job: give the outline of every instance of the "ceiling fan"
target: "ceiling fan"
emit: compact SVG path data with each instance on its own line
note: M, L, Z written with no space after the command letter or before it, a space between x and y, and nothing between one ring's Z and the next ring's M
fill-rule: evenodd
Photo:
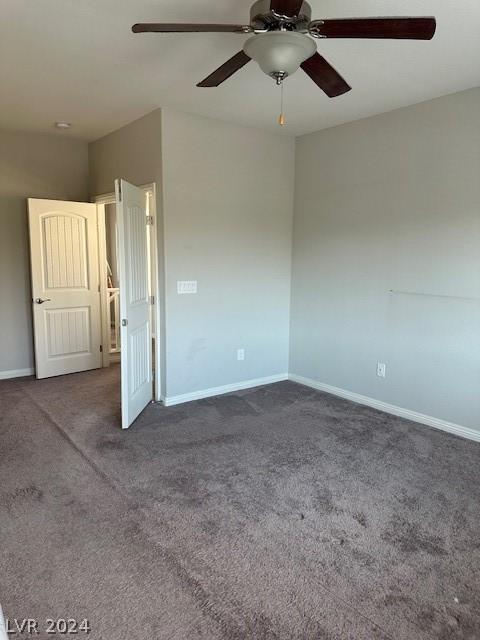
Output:
M316 43L309 36L316 39L333 38L396 39L430 40L435 35L436 21L434 17L388 17L311 20L311 6L303 0L258 0L251 8L250 25L216 24L181 24L139 23L131 27L134 33L154 32L158 33L217 32L244 34L255 34L245 42L243 49L197 85L199 87L217 87L253 59L258 63L262 70L280 85L286 77L297 71L299 67L331 98L341 95L351 90L350 86L336 70L317 51Z

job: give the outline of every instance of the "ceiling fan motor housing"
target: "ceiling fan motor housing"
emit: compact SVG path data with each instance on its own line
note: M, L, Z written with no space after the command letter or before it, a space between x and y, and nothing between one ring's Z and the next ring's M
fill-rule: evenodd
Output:
M280 30L298 31L304 33L308 32L308 27L311 20L312 13L310 5L304 1L296 16L289 16L278 13L271 8L271 0L259 0L252 5L250 16L250 23L252 27L257 33L260 32Z

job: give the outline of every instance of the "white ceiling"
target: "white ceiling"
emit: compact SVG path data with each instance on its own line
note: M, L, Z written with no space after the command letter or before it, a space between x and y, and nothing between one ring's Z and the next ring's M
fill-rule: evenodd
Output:
M244 124L278 131L277 121L279 93L273 82L252 62L218 89L196 89L197 83L241 48L247 36L232 34L131 34L131 24L141 21L156 21L248 23L250 0L3 0L1 4L0 41L0 127L49 132L57 119L72 122L74 126L66 135L93 140L161 106L166 106ZM480 0L311 0L314 18L358 16L436 15L438 23L437 35L432 42L345 40L318 41L318 48L354 88L351 92L334 100L328 99L301 70L285 82L288 125L284 133L299 135L480 85Z

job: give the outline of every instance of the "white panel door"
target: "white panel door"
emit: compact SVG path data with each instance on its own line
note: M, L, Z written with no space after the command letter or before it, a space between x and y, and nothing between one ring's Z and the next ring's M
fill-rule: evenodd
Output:
M34 334L37 378L47 378L101 367L101 326L98 258L97 213L95 204L48 200L28 199L30 238Z
M121 382L122 428L128 428L152 399L153 390L152 371L152 355L149 282L148 271L147 216L147 194L142 190L122 180L117 180L115 184L117 205L118 251L120 292L121 340Z

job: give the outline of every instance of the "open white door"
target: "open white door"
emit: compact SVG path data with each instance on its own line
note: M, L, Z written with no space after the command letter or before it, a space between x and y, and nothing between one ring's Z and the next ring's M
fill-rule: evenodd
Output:
M115 187L117 205L118 257L120 292L121 339L121 382L122 428L128 428L152 399L153 390L152 383L152 356L148 259L147 230L147 195L144 191L122 180L116 180Z
M48 200L28 199L31 255L32 290L36 369L37 378L44 378L93 369L101 367L101 326L98 259L97 214L95 204Z

